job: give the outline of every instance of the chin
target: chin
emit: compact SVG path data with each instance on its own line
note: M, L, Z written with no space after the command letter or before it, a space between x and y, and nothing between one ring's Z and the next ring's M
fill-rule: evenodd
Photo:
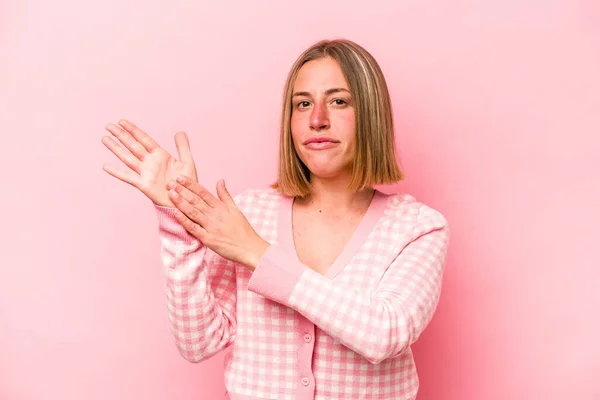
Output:
M351 170L352 159L350 157L330 156L332 155L325 156L325 153L321 154L312 154L307 157L301 157L302 162L306 165L312 174L321 178L333 178L342 175Z
M320 178L324 178L328 179L337 177L343 175L344 169L339 166L333 165L320 165L308 164L308 168L312 175Z

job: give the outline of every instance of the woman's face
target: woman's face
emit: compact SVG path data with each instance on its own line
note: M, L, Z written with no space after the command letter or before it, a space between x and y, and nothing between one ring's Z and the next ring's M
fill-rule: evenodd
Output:
M336 61L330 58L308 61L300 69L293 88L291 125L292 137L295 148L300 158L314 176L322 178L330 178L349 177L354 156L355 146L355 117L354 106L348 85L340 67Z

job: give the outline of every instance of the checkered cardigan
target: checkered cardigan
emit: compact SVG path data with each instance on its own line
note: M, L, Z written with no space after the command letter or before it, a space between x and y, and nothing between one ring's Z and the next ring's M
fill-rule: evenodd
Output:
M292 231L292 198L283 196L273 189L251 189L238 195L233 199L259 235L271 244L253 272L216 254L183 229L174 216L174 209L156 206L162 257L166 275L165 292L171 332L181 355L191 362L200 362L226 349L224 369L227 392L225 397L232 400L289 399L341 400L374 399L415 399L419 384L411 347L431 320L440 296L446 255L449 242L449 229L443 215L406 194L386 194L376 191L369 208L344 249L324 276L300 262L294 249Z

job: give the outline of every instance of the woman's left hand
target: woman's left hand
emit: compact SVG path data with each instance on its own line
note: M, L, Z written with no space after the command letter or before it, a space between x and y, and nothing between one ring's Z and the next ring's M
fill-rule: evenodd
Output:
M260 237L237 206L225 186L224 180L220 180L217 184L218 199L198 183L185 176L181 176L167 184L170 199L177 208L176 218L189 233L198 239L205 245L223 257L242 264L253 270L270 244Z

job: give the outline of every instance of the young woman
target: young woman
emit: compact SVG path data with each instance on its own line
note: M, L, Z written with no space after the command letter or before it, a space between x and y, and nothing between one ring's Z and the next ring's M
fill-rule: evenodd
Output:
M232 198L222 180L217 183L217 198L199 184L186 133L175 135L179 161L171 156L148 135L128 121L106 127L123 145L106 136L102 142L132 170L124 172L105 165L106 172L142 191L155 205L158 217L162 259L166 267L166 294L170 324L176 345L184 358L197 363L225 349L230 350L225 358L225 383L230 400L267 399L415 399L419 383L411 348L432 318L439 299L449 238L448 225L443 215L407 194L384 194L372 186L400 181L403 176L396 162L391 104L385 80L377 63L364 48L348 40L319 41L304 52L294 64L286 81L281 126L278 180L268 189L250 189Z

